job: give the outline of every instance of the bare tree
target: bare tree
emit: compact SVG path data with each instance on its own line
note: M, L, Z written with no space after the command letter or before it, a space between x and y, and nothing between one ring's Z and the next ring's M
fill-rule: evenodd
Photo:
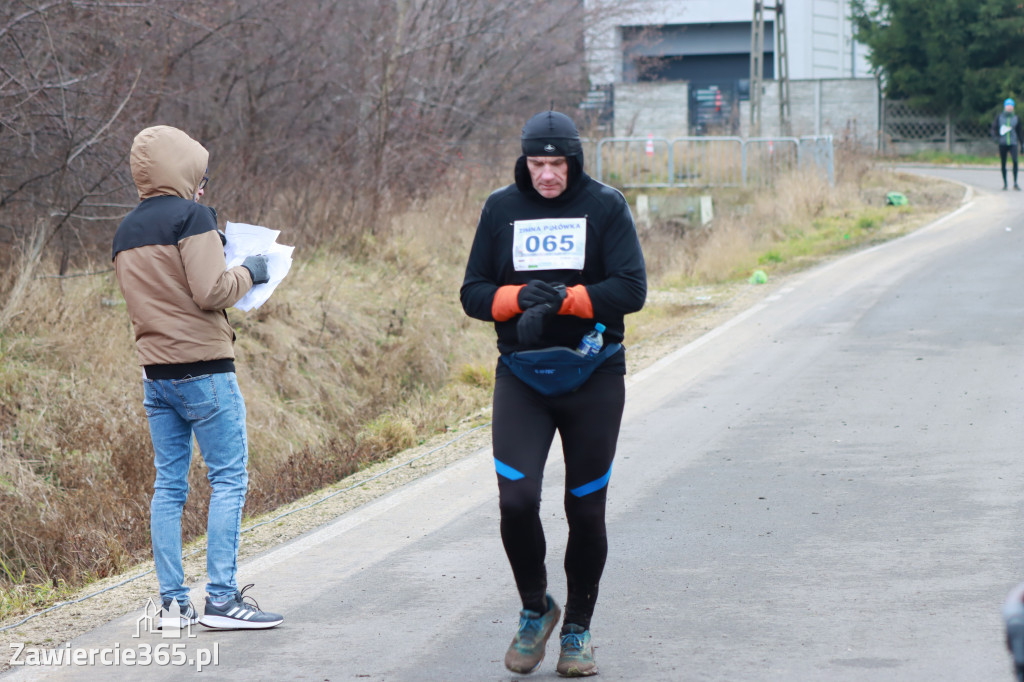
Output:
M0 238L13 247L6 256L13 278L7 282L7 299L0 308L0 330L14 317L43 255L61 235L61 270L67 269L73 250L91 250L81 239L90 227L116 219L125 212L119 194L125 182L124 168L123 121L142 74L141 66L125 71L120 64L131 61L120 40L122 20L129 13L151 8L155 3L53 1L34 4L14 1L0 11Z
M375 232L384 224L383 209L433 191L463 144L509 135L529 114L552 105L572 110L587 91L581 46L585 29L600 16L584 13L580 0L308 0L298 3L286 0L15 0L0 9L0 243L7 243L8 279L0 282L0 330L11 322L43 259L52 258L60 273L103 257L116 223L136 201L126 162L132 136L144 126L167 122L186 129L209 148L218 205L225 212L256 221L278 210L299 238L313 241Z

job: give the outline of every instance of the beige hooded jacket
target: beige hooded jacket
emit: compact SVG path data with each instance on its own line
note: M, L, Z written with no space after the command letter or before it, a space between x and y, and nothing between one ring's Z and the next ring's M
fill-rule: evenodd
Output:
M140 364L147 367L162 365L192 365L233 359L233 335L224 310L235 303L253 286L249 271L241 266L227 270L214 210L192 200L208 165L209 151L182 131L169 126L155 126L141 131L133 141L130 158L131 169L141 202L121 223L114 237L113 254L116 275L134 328Z

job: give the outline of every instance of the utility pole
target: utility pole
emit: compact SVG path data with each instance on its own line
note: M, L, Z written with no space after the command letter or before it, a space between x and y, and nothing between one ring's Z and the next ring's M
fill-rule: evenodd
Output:
M764 6L762 0L753 0L753 16L751 37L749 101L750 99L750 125L749 136L754 137L760 136L761 116L761 101L764 72L763 68L764 12Z
M791 136L788 60L788 46L784 5L784 0L776 0L775 10L776 14L776 52L778 56L778 72L777 76L779 91L779 119L780 131L783 136Z
M776 0L775 6L766 6L762 0L753 0L753 16L751 36L750 73L750 136L755 137L761 135L762 105L762 95L764 76L764 14L766 10L775 12L774 24L776 31L775 51L778 57L778 73L776 78L779 89L779 122L781 134L789 136L790 132L790 118L788 56L784 0Z

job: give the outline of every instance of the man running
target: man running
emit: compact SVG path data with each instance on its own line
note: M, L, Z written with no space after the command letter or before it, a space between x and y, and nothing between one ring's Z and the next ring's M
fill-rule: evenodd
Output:
M564 503L569 532L564 564L568 590L557 673L571 677L597 674L589 630L608 549L605 522L605 502L625 397L624 315L642 309L646 295L646 274L643 256L628 205L621 194L584 174L582 146L575 124L564 114L548 110L531 118L522 130L522 155L515 164L514 183L491 194L482 210L461 290L463 309L473 318L494 322L499 352L493 406L493 449L498 480L501 536L522 603L518 629L505 656L505 667L516 673L532 673L542 662L546 644L562 611L547 589L544 533L539 513L543 468L556 430L560 434L566 469ZM583 336L595 328L604 332L604 347L594 360L587 360L574 351Z
M996 138L999 145L999 150L1003 183L1003 190L1007 191L1007 157L1008 153L1012 156L1013 168L1013 190L1020 190L1018 183L1018 151L1024 143L1020 120L1014 112L1015 104L1014 99L1008 98L1004 100L1004 108L993 121L992 128L992 135Z

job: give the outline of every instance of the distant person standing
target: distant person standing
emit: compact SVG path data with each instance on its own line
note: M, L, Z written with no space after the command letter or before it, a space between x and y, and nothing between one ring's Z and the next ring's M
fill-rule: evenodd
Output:
M122 220L113 239L114 268L134 328L138 357L143 370L144 404L154 450L155 479L150 521L154 557L162 604L160 627L184 627L198 622L214 629L266 629L282 623L282 616L262 611L235 585L242 510L247 490L248 451L245 404L236 381L233 346L234 336L224 309L234 304L255 285L269 281L266 256L248 256L241 265L228 270L214 210L199 203L207 184L208 151L184 132L169 126L153 126L142 131L134 138L129 161L141 203ZM211 489L207 533L207 599L201 618L190 601L182 564L181 516L188 492L188 475L193 452L193 435L206 462Z
M1024 144L1024 135L1022 135L1021 121L1014 111L1015 103L1013 99L1007 97L1004 101L1004 108L995 119L992 125L992 135L998 141L1004 192L1008 188L1007 181L1007 155L1011 154L1013 163L1013 190L1020 190L1018 183L1018 151Z
M646 298L646 268L632 217L623 194L585 175L581 139L571 118L550 110L531 118L522 129L522 155L514 168L514 183L492 193L482 209L461 290L461 301L468 316L494 323L501 358L497 363L493 404L493 452L498 484L501 536L522 603L519 625L503 662L511 672L532 673L542 662L549 637L558 624L561 608L548 591L545 561L546 544L540 514L543 469L556 431L560 434L565 467L564 507L569 528L564 564L568 592L556 672L569 678L597 674L589 628L608 551L604 509L625 397L624 315L640 310ZM575 351L584 336L593 341L594 356Z

